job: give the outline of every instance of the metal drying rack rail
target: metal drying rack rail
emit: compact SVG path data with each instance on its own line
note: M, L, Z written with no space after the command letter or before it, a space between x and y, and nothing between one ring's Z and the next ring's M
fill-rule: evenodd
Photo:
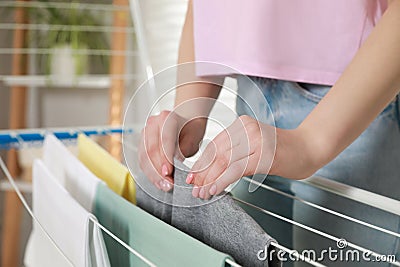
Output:
M44 140L45 135L51 133L62 140L67 140L76 139L79 133L83 133L89 136L96 135L135 134L134 127L126 127L95 126L91 127L63 128L41 129L15 130L0 130L0 149L11 147L21 148L30 143L39 143ZM248 182L258 184L264 190L269 190L277 193L309 206L353 222L396 237L400 239L400 234L362 221L310 202L304 200L263 184L260 184L248 178L243 178ZM278 219L337 242L339 238L311 227L264 209L240 199L233 198L238 202L246 205ZM36 219L14 180L9 173L2 159L1 158L0 164L12 187L17 193L28 212L37 223ZM150 266L155 266L150 260L146 258L110 232L110 231L97 222L93 221L96 224L104 231L128 250ZM347 190L351 189L358 193L347 196L343 190L337 190L338 186L331 188L327 188L322 185L323 178L311 178L319 181L315 186L321 189L338 194L349 198L354 199L357 194L360 195L363 191L348 186ZM272 245L279 249L291 254L299 259L304 261L314 266L325 266L301 254L296 251L273 242ZM383 255L348 241L348 246L363 252L366 252L378 257ZM233 266L240 266L236 263L227 259L227 263ZM391 262L395 266L400 266L400 262ZM309 182L310 186L314 186L313 182ZM375 205L380 202L375 200ZM362 199L362 203L368 204ZM122 139L118 140L122 143ZM382 206L385 210L389 210Z
M21 145L21 141L26 142L32 142L43 141L47 133L51 133L61 140L68 139L77 139L78 134L82 133L88 136L95 135L119 134L126 133L134 133L133 129L131 128L124 129L120 127L106 126L96 126L92 127L77 127L72 129L70 128L51 128L14 130L0 130L0 148L3 146L16 146Z
M42 142L47 134L52 134L61 140L73 140L77 138L79 134L84 134L88 136L98 135L102 136L106 135L125 134L132 134L136 131L129 127L127 128L108 126L94 126L92 127L61 128L10 130L0 130L0 149L18 148L22 148L31 143L37 144ZM7 168L7 167L2 158L0 158L0 167L11 185L5 190L15 190L20 200L30 216L45 234L48 239L71 266L73 265L71 261L57 245L53 239L49 235L46 230L37 219L28 204L20 189L18 184L11 175ZM91 221L122 246L149 266L156 267L154 263L119 238L93 218L90 218ZM239 267L242 266L229 259L226 259L226 263L233 267ZM323 266L316 263L316 266Z

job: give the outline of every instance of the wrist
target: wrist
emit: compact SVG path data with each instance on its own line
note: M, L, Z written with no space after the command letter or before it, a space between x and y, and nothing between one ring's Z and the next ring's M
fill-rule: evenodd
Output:
M276 147L274 159L269 174L292 179L303 179L308 177L315 173L323 164L321 160L322 158L319 154L319 149L316 149L314 141L303 129L299 128L289 130L285 129L276 128Z
M199 135L200 132L202 136L203 136L205 132L207 124L207 118L199 117L197 118L188 119L186 118L181 118L181 133L184 134L193 135L193 137Z
M189 120L184 120L180 127L179 132L179 147L184 157L189 157L193 155L198 151L200 143L204 136L206 128L207 122L207 118L196 118Z

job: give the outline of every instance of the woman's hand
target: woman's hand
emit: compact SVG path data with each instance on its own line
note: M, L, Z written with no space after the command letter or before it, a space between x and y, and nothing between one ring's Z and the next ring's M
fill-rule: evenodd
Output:
M230 126L226 130L222 132L208 145L199 159L194 165L185 182L194 184L192 196L207 199L212 195L215 195L220 193L229 185L244 176L259 173L268 174L275 151L275 128L268 125L259 123L258 121L248 116L241 116Z
M207 199L211 196L221 193L226 187L235 182L242 177L255 174L268 174L278 175L289 178L300 179L305 178L312 174L316 171L317 167L313 162L310 151L306 142L308 139L298 130L284 130L265 124L263 124L248 116L241 116L230 126L226 130L222 132L208 145L199 159L194 165L186 180L187 184L195 184L192 192L193 196Z
M204 134L206 123L206 119L194 119L189 121L185 119L173 112L167 111L163 111L158 115L149 117L141 134L141 138L138 152L139 154L139 164L144 173L158 189L165 191L171 190L173 186L173 156L180 158L192 156L197 152L200 141Z

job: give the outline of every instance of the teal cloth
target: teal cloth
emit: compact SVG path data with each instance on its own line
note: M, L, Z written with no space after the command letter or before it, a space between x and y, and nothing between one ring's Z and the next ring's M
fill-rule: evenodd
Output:
M166 266L189 266L193 267L214 266L225 266L225 261L227 258L232 259L226 254L220 252L206 245L149 214L138 207L130 203L116 194L104 185L100 185L97 189L94 208L94 214L100 223L117 236L146 258L159 267ZM114 240L108 234L104 233L104 237L111 264L113 266L148 266L145 263Z

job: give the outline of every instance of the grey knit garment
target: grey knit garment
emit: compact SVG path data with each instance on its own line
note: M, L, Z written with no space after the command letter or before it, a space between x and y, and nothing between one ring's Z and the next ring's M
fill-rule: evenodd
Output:
M167 223L171 224L172 209L172 205L164 203L172 203L172 199L173 195L172 192L166 192L159 190L152 184L147 180L140 180L139 186L136 182L136 196L137 206ZM142 189L145 188L146 192Z
M170 222L173 226L190 235L219 251L229 254L242 266L282 266L281 262L277 258L277 249L270 246L270 242L277 242L271 237L241 208L236 204L230 194L222 196L217 196L216 202L212 199L208 201L201 200L193 197L191 193L192 187L186 184L185 181L187 175L186 168L179 162L175 162L174 182L175 184L173 192L165 193L157 189L148 192L159 199L166 199L169 204L172 198L173 206L154 199L146 193L141 188L137 188L137 205L152 214L167 222ZM275 249L272 260L258 260L257 253L261 250L265 250L266 247L268 251Z

